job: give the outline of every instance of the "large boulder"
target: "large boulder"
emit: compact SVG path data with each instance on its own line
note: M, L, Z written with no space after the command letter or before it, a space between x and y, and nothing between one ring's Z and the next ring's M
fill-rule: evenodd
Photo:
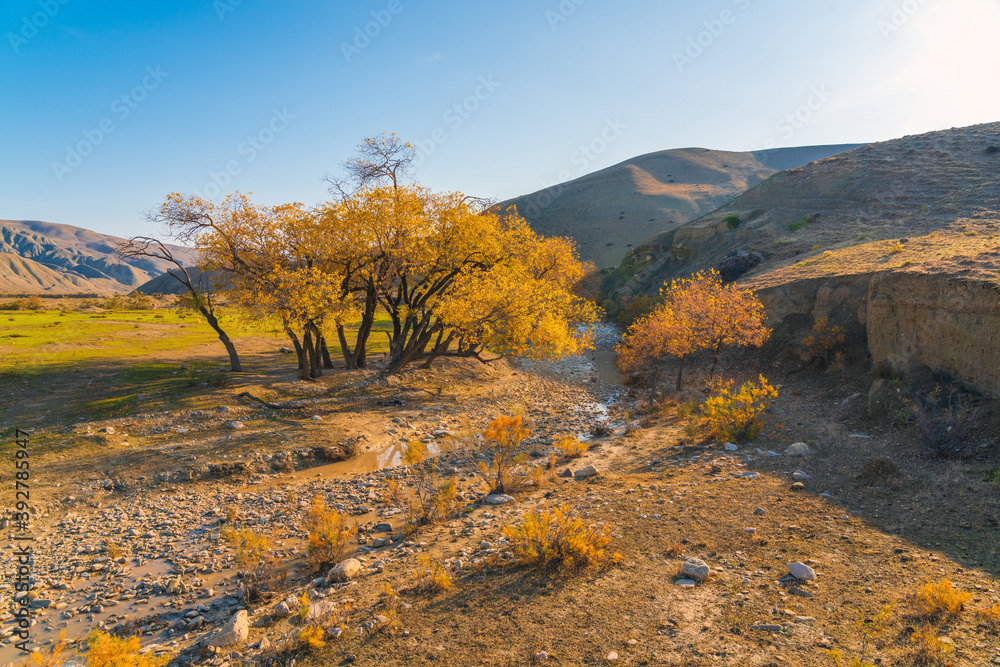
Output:
M363 569L361 562L353 558L348 558L337 565L329 572L329 577L332 581L341 582L345 582L357 576Z
M223 628L210 640L209 644L216 647L224 647L244 643L248 637L249 633L249 618L246 610L240 610L234 614Z
M762 262L764 257L759 253L741 248L728 253L722 260L718 269L723 280L728 281L734 281Z
M686 559L681 568L681 575L698 582L704 582L709 576L710 572L710 568L707 563L700 559L691 557Z

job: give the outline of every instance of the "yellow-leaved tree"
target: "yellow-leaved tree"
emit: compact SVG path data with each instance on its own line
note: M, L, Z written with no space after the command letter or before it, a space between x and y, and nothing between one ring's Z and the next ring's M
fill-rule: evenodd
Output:
M771 331L764 326L764 308L753 292L732 284L723 284L717 270L696 273L689 278L675 280L661 290L661 303L647 316L634 323L627 331L617 351L621 370L650 376L654 393L661 366L669 356L678 358L676 390L681 390L684 362L687 355L701 351L711 352L713 359L710 375L714 375L722 348L729 346L761 346L768 338Z

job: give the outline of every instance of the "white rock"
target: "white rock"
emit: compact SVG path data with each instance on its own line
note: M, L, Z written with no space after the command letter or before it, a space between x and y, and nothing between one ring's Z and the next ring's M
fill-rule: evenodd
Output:
M681 574L700 583L709 577L710 571L709 567L703 560L696 558L687 558L681 568Z
M816 579L815 571L809 566L801 562L788 563L788 569L791 575L802 581L811 581Z
M611 651L607 656L606 660L610 661L614 661L618 660L619 656L619 654L615 651Z
M505 494L491 494L486 496L482 501L486 504L495 506L515 502L514 498Z
M803 442L792 443L785 451L785 454L789 456L805 457L811 453L809 447Z
M247 638L249 634L249 620L247 610L239 610L228 622L213 638L210 643L212 646L221 647L230 646L244 642Z
M804 481L813 479L812 476L800 470L797 470L792 473L792 478L796 481Z
M229 428L236 430L245 428L243 422L234 420L228 423Z
M696 587L696 581L692 579L680 579L675 582L675 585L679 587L688 589Z
M588 466L574 472L574 477L578 479L582 479L592 477L598 475L598 470L593 466Z
M726 443L723 448L727 451L737 451L738 449L737 445L736 445L732 443Z
M357 576L361 571L363 566L357 559L350 558L341 562L331 570L329 575L334 581L345 582Z

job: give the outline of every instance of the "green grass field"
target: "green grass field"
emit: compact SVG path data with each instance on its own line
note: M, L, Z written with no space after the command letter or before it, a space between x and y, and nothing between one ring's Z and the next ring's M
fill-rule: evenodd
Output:
M200 405L200 394L209 394L228 383L228 375L219 370L228 366L228 357L218 337L199 314L162 308L146 310L123 310L98 313L56 309L0 311L0 388L20 392L16 387L46 387L50 395L59 394L59 421L120 417L140 411L173 409ZM279 355L278 347L292 347L284 332L263 324L257 325L246 322L233 311L220 316L221 324L234 341L245 369L251 376L264 369L287 365L288 380L297 377L294 355ZM387 351L387 337L381 332L391 330L391 322L384 316L377 321L368 345L370 356ZM341 358L336 334L328 332L331 357L336 365ZM353 343L355 330L348 330L348 340Z
M166 309L151 310L110 312L98 314L63 310L9 311L0 312L0 368L7 372L41 370L55 366L68 367L93 361L119 359L123 360L159 351L181 350L199 344L218 340L217 335L198 314L180 313ZM220 321L231 337L276 334L262 327L256 327L239 322L236 317L223 315Z

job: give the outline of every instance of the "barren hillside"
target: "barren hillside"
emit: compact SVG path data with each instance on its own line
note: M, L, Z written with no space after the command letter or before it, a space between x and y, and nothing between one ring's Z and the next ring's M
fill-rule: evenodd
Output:
M549 236L570 236L576 241L582 257L603 267L616 265L630 248L652 234L674 228L707 213L782 169L798 166L858 147L854 144L777 149L749 152L733 152L694 148L670 150L647 154L562 184L504 202L503 207L514 205L536 231Z
M115 254L116 247L123 239L77 227L37 221L18 221L0 220L0 290L7 292L37 292L60 293L91 292L126 292L161 274L172 265L165 262L148 259L129 259L120 264ZM177 246L169 246L178 259L187 265L194 264L196 256L193 250Z

